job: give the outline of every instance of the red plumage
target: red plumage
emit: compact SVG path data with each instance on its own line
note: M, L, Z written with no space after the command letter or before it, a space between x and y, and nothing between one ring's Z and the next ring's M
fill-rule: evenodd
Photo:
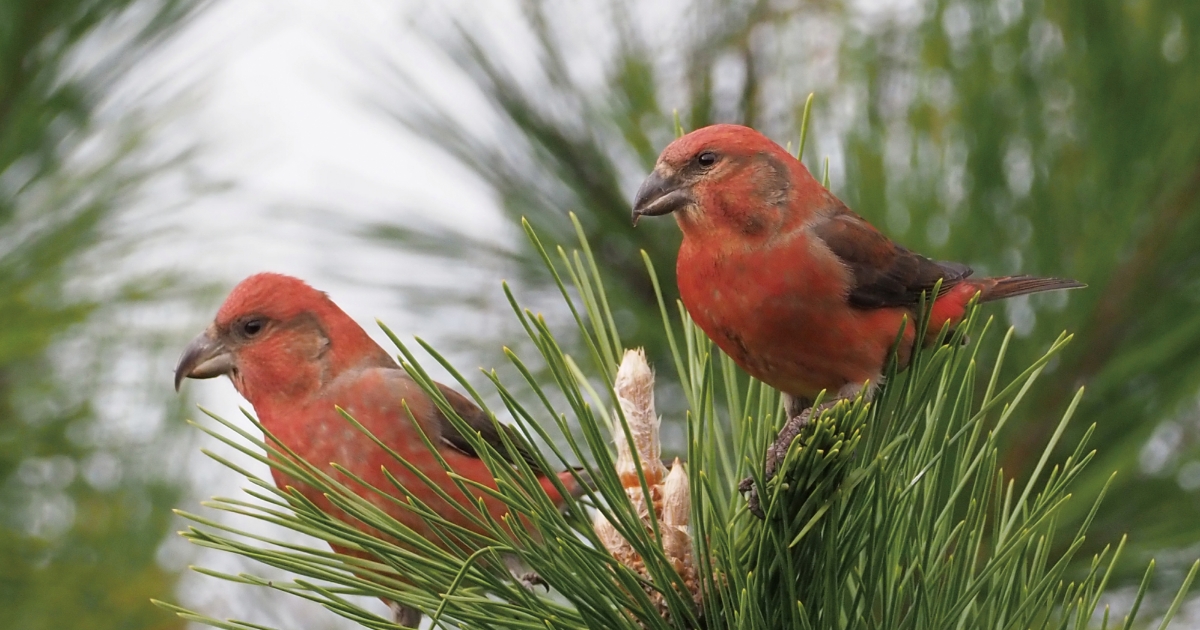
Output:
M393 489L383 472L384 467L416 497L451 522L472 531L479 528L336 411L340 407L471 511L480 497L488 510L498 520L508 511L502 503L483 494L466 498L420 439L404 403L455 474L495 488L495 480L483 462L413 379L359 326L324 294L293 277L266 273L248 277L231 292L208 330L196 338L185 352L176 371L176 388L183 377L210 378L227 373L236 388L253 406L264 427L299 456L343 482L380 509L435 544L442 544L428 522L332 469L331 462L336 462L378 489ZM477 406L448 387L438 386L453 408L474 429L504 453L496 426ZM274 469L273 478L279 487L295 486L308 500L362 530L382 535L336 509L322 493ZM415 626L421 616L416 610L396 605L398 621ZM549 478L542 477L542 488L557 504L562 501ZM557 474L567 489L580 490L569 471Z

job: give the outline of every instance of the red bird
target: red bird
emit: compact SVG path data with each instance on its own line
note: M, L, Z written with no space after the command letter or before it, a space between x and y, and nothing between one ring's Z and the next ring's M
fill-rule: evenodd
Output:
M751 375L790 396L789 421L766 457L768 478L810 414L799 414L823 390L835 398L853 397L866 386L869 393L881 383L883 370L905 317L909 322L898 350L901 367L907 365L914 343L914 318L922 294L942 283L932 309L928 335L921 343L930 344L944 324L956 325L962 320L969 300L978 293L982 302L1044 291L1085 286L1073 280L1024 276L971 278L971 268L959 263L933 261L892 242L818 183L802 163L773 141L745 126L722 124L701 128L676 140L663 150L653 171L637 192L632 218L673 213L684 235L677 261L678 291L692 318L722 350Z
M335 461L378 489L394 488L381 470L386 467L408 490L450 522L471 530L479 529L369 438L342 419L335 406L343 409L452 496L463 496L449 476L425 446L402 403L406 402L414 417L451 469L457 474L495 488L495 480L475 451L406 372L325 294L292 277L264 272L247 278L231 292L206 331L194 339L183 353L175 372L176 390L184 378L204 379L225 375L253 406L265 428L299 456L360 491L361 495L402 523L437 544L441 541L427 522L336 472L329 463ZM457 413L501 453L506 453L495 425L476 405L448 387L437 385ZM272 469L277 487L293 486L325 512L336 514L359 529L382 535L335 508L322 492ZM398 623L415 627L421 619L420 610L389 601ZM508 511L502 503L480 494L489 512L498 519ZM581 489L570 472L557 475L572 494ZM543 477L541 486L556 503L562 502L550 479ZM473 510L477 497L463 498L462 504Z

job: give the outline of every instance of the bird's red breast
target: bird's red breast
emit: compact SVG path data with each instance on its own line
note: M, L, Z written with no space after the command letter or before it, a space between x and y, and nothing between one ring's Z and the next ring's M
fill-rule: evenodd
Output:
M824 389L835 395L845 387L880 381L880 372L907 312L904 308L852 310L847 307L845 293L847 270L830 256L813 256L811 249L821 246L801 231L754 247L742 247L732 238L685 237L676 265L681 297L694 320L724 352L754 377L782 391L810 399ZM912 331L905 336L911 345Z

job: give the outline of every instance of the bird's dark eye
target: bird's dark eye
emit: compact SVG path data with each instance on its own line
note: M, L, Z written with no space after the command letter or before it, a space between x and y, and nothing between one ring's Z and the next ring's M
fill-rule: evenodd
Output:
M247 337L253 337L260 333L265 326L265 321L261 318L252 318L245 321L241 324L241 332Z
M696 159L697 163L701 166L707 168L715 164L718 158L714 152L710 151L706 151L699 154Z

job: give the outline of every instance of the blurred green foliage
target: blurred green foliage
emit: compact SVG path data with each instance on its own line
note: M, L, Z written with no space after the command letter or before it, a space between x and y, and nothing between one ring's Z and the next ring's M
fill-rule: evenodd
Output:
M139 139L134 135L96 139L95 111L107 88L198 4L190 0L5 0L0 3L0 627L17 629L72 628L101 630L180 627L181 623L149 605L148 598L169 593L176 576L154 560L180 492L178 477L146 473L137 446L104 439L95 402L117 359L116 344L142 342L117 329L96 330L96 321L112 322L116 309L155 297L157 289L140 280L107 289L78 286L115 265L131 243L115 243L111 228L121 208L154 167L132 158Z
M828 155L833 189L847 203L901 243L935 257L968 262L980 273L1027 273L1075 277L1091 284L1088 290L1018 300L989 309L1021 336L1010 364L1028 365L1063 329L1078 333L1075 342L1051 365L1007 443L1004 470L1022 480L1076 387L1087 386L1075 431L1096 423L1097 458L1080 483L1082 494L1092 496L1113 470L1121 471L1092 530L1094 543L1131 532L1130 569L1155 552L1168 567L1189 563L1195 554L1162 552L1200 543L1200 453L1196 447L1200 413L1200 3L1171 0L997 0L918 0L889 3L728 1L694 0L669 9L616 0L569 4L530 0L504 19L432 18L422 26L478 93L449 100L411 98L416 79L400 72L393 116L458 159L495 192L516 234L517 217L527 216L554 241L567 240L566 211L578 212L606 270L626 342L650 346L650 356L666 356L637 250L646 249L661 270L672 270L679 237L670 221L629 222L631 195L673 133L673 110L687 130L714 122L743 122L795 147L805 96L817 93L805 162L819 174ZM375 225L368 233L448 261L466 259L529 283L542 282L531 251L468 238L453 227ZM444 291L412 300L413 305L462 307L473 296ZM511 41L523 32L533 44L514 54ZM487 103L487 116L464 104Z

